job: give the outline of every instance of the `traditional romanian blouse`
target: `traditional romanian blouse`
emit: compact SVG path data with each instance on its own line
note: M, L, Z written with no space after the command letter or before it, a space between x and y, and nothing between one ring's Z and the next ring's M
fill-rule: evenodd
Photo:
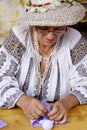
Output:
M76 96L81 104L86 104L87 102L87 43L86 41L77 30L71 28L67 28L67 30L62 38L61 37L60 45L60 47L58 43L58 47L56 50L56 54L53 56L52 63L51 63L45 78L43 82L42 86L39 86L37 80L36 61L35 57L36 53L31 34L31 27L23 27L20 25L18 25L11 30L7 37L6 37L0 50L0 107L3 108L11 108L15 106L15 104L20 97L20 96L24 94L35 97L41 100L44 98L48 101L51 102L61 99L70 94L72 94ZM41 55L40 54L38 58L39 59L39 63L41 59Z

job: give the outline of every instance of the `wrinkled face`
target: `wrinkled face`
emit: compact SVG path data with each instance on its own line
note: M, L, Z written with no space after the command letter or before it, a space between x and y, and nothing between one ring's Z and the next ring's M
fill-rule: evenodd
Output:
M32 28L36 29L38 38L38 41L40 45L47 46L51 47L52 46L56 43L57 40L60 40L61 36L65 33L66 29L65 25L64 27L55 27L49 26L51 27L45 26L36 26Z

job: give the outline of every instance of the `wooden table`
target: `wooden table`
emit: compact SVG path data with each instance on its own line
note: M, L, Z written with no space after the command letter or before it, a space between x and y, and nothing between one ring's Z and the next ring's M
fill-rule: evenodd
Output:
M21 109L17 108L15 108L8 110L4 110L0 109L0 119L8 123L8 125L7 126L2 129L4 130L44 130L40 127L31 128L33 127L31 127L29 119L24 115ZM56 126L51 130L87 130L87 105L83 105L79 106L75 108L72 109L69 114L69 123L65 125L57 126Z

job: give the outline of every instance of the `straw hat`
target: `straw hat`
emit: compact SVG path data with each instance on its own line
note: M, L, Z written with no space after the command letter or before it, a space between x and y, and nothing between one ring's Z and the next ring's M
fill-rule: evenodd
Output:
M20 20L19 24L20 23L25 24L31 26L35 26L33 25L38 26L62 26L73 25L77 23L82 20L85 15L85 10L83 6L79 3L77 2L73 2L70 0L63 0L65 1L61 0L32 0L30 1L28 0L27 7L26 6L26 11L23 16Z

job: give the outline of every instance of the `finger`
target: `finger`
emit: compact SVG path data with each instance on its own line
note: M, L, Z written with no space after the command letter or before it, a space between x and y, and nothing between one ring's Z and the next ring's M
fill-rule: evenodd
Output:
M58 109L59 110L58 106L57 106L53 107L53 109L48 113L48 117L51 118L56 116L56 118L59 114L59 113Z
M31 114L27 117L30 117L28 118L34 120L36 118L32 115L34 114Z
M41 103L42 102L37 102L39 101L35 102L34 106L33 104L34 108L34 110L32 107L31 115L33 113L39 116L44 116L46 114L47 110ZM43 110L46 109L46 111ZM35 117L37 117L36 115Z
M34 114L35 113L29 113L28 115L27 113L27 117L30 119L34 119L33 120L36 118Z
M60 124L65 124L67 121L67 116L66 115L59 121L57 122Z
M46 114L44 112L37 107L35 107L35 108L31 114L31 119L36 119L40 117L40 116L44 116Z
M63 114L60 114L60 116L59 114L55 120L56 121L60 121L64 118Z
M44 114L48 112L46 111L48 111L46 107L44 107L44 105L40 103L39 103L35 106Z
M39 116L44 116L45 114L43 111L38 108L37 107L34 111L34 113L35 113Z
M55 112L57 113L55 113L51 116L48 116L50 120L56 120L57 116L58 118L59 113Z
M44 116L46 114L47 110L43 105L42 103L41 105L41 102L39 100L33 99L33 101L31 105L31 111L30 109L31 113L30 111L31 115L33 113L35 113L40 116Z
M38 119L40 116L36 113L32 113L31 116L32 119Z
M32 101L31 105L34 107L35 107L35 106L43 112L46 113L47 112L47 108L45 107L44 106L38 99L33 98Z
M51 120L55 120L57 117L57 113L55 114L48 118Z

